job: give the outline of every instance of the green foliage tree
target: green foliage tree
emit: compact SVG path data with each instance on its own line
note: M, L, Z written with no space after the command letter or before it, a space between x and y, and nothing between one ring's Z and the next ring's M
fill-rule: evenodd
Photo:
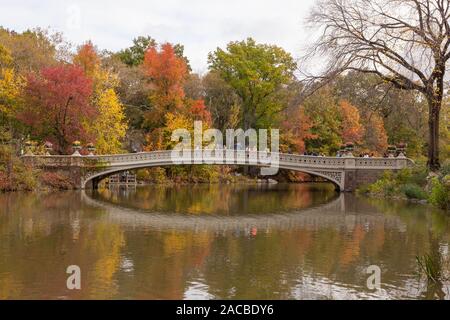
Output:
M333 93L332 88L328 86L321 89L309 97L304 101L305 113L311 119L312 123L311 133L313 134L313 138L307 140L306 145L306 150L328 154L332 154L339 150L342 143L341 134L341 125L340 108Z
M229 128L234 128L239 124L241 112L240 110L242 101L233 88L224 80L220 76L217 72L212 71L205 75L203 79L203 85L205 94L204 101L211 113L214 127L223 131Z
M254 39L248 38L247 40L238 42L230 42L227 46L226 50L219 48L214 52L209 54L208 59L210 70L217 72L226 83L233 88L241 100L241 120L243 128L247 129L252 127L256 128L262 124L274 123L272 122L287 106L287 99L283 91L294 79L294 71L297 65L291 55L281 48L273 45L261 44L257 44Z
M132 40L134 41L131 47L124 49L117 53L117 55L123 63L129 66L136 66L141 64L144 60L145 52L151 47L155 47L157 44L156 40L155 40L149 36L140 36Z
M117 53L117 55L121 61L130 67L141 65L144 61L145 54L148 49L157 46L157 41L149 36L140 36L132 40L134 44L130 47L122 50ZM180 44L175 44L173 47L176 55L184 60L189 70L191 71L190 64L188 58L184 54L184 46Z

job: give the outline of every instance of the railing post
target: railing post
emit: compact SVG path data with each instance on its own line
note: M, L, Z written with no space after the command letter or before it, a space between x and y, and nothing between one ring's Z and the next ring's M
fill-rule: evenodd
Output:
M354 156L353 155L351 156L346 156L344 159L344 169L355 169L356 167L356 160Z
M402 169L407 167L408 165L408 159L403 155L396 157L396 168L398 169Z
M27 165L29 165L33 167L35 166L35 159L36 159L34 155L26 154L25 154L21 157L23 162Z
M79 155L74 155L70 156L70 166L74 166L81 167L83 163L83 158L81 154L77 154Z

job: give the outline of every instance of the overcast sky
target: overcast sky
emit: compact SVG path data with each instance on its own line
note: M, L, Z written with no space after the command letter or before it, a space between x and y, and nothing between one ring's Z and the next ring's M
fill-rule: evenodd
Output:
M304 20L315 0L160 0L130 0L126 1L88 0L65 1L57 0L0 0L0 26L19 31L35 27L49 27L55 31L62 31L67 39L76 45L90 39L101 49L117 50L130 46L133 38L142 35L149 35L159 42L183 43L187 55L195 72L204 72L207 68L207 55L217 47L224 47L229 41L240 40L250 36L261 42L279 45L297 57L301 54L306 38Z

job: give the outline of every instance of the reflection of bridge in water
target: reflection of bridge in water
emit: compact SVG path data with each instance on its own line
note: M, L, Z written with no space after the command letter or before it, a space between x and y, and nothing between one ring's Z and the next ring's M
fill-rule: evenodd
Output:
M333 183L340 191L353 191L360 185L375 182L385 170L391 170L396 171L411 165L412 161L404 157L390 158L356 158L352 156L342 157L317 157L278 153L270 153L253 151L214 150L209 153L205 153L201 150L186 150L181 162L174 159L171 150L117 155L82 156L78 155L66 156L41 156L27 155L23 157L25 161L44 170L63 172L72 180L73 184L81 189L97 188L99 181L111 175L121 172L138 169L162 166L211 164L218 165L235 165L265 167L271 166L276 168L297 171L324 178ZM184 158L187 153L189 157Z
M371 211L369 206L365 213L353 212L346 205L346 200L354 196L347 194L341 194L334 200L325 204L305 209L298 209L288 212L269 214L258 214L234 216L218 215L184 215L177 213L170 213L150 212L118 205L93 198L82 190L82 202L90 206L104 209L108 214L107 219L114 223L133 228L145 227L160 230L176 229L174 230L215 231L221 232L230 231L242 231L254 228L259 230L282 229L287 230L299 227L305 227L309 229L314 229L326 227L351 229L356 225L367 225L380 223L403 230L407 227L398 217L388 216Z

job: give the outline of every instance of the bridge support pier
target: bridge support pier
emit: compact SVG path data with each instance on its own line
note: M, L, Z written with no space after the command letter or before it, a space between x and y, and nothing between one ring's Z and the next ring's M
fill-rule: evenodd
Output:
M344 184L345 188L341 191L348 192L353 192L360 187L370 184L375 183L384 174L385 170L381 169L345 169L345 180Z
M100 180L99 178L96 178L89 180L86 184L84 188L84 189L97 190L99 188L99 184Z

